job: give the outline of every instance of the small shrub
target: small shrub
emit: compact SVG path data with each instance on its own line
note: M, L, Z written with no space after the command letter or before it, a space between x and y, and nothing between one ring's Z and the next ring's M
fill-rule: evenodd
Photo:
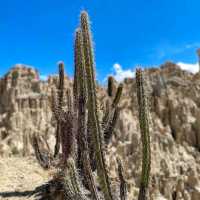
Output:
M16 80L19 76L19 72L17 71L13 71L12 74L12 80Z

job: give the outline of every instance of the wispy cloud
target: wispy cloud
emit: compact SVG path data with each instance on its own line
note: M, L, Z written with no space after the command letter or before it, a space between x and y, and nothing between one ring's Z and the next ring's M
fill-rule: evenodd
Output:
M197 73L199 70L199 64L197 63L193 63L195 64L190 63L178 62L177 65L179 65L181 69L186 70L192 73Z
M185 48L188 49L195 48L199 48L200 46L200 42L193 42L195 43L190 43L185 45Z
M114 70L113 74L111 74L116 80L120 82L124 80L124 78L133 78L135 75L135 71L131 69L126 69L125 71L119 63L115 63L113 66L113 72Z
M150 58L155 59L159 61L165 59L170 59L170 57L172 57L176 55L180 55L186 52L191 51L194 53L195 53L195 50L200 47L200 42L196 42L183 44L177 45L170 44L169 42L163 42L157 45L152 49L150 54L149 55Z

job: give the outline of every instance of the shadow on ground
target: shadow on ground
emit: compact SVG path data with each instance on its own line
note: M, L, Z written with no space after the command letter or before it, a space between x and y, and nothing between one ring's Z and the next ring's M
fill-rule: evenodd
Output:
M8 198L11 197L9 198L14 197L22 197L29 196L29 197L33 195L35 192L35 190L28 190L26 191L20 191L22 192L18 191L13 191L9 192L11 191L5 192L0 192L0 197L4 198Z

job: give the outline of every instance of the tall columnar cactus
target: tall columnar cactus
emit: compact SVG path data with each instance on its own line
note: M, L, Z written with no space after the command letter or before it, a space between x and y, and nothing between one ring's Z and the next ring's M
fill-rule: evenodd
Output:
M109 178L105 160L105 150L112 136L119 114L119 104L123 89L123 84L119 84L118 88L114 92L114 81L113 77L108 77L108 98L106 102L106 109L101 121L99 115L97 96L96 90L94 58L93 52L91 32L90 33L89 18L87 12L83 11L81 14L81 19L80 28L76 29L74 49L74 63L75 67L74 74L73 93L68 87L67 91L64 87L64 67L63 63L59 65L59 82L58 93L52 92L52 110L58 125L56 135L56 144L54 154L54 159L50 152L47 157L40 149L38 140L36 134L33 139L33 145L35 149L37 159L43 168L49 168L49 165L58 168L56 175L53 179L43 186L36 189L36 195L40 200L44 199L49 200L53 199L60 200L127 200L127 185L125 180L121 161L117 158L119 181L119 195L112 192L112 183ZM143 75L141 70L137 70L136 75L140 125L142 135L143 149L143 156L142 173L139 200L146 200L149 179L150 167L150 146L148 120L147 105L147 100L145 96ZM63 96L66 95L67 105L63 106ZM61 155L59 151L60 144L62 148ZM97 178L95 178L95 171L97 171Z
M88 90L87 88L88 100L88 126L89 132L91 135L93 148L95 152L95 155L97 167L97 171L99 178L100 185L102 188L106 200L113 200L111 192L109 179L106 171L105 160L102 148L103 148L102 137L102 131L100 125L97 108L96 86L95 84L94 63L93 52L91 36L89 24L88 14L86 12L82 12L81 15L81 25L83 40L83 47L85 60L86 76L87 84Z
M143 147L142 172L141 181L141 182L138 200L144 200L148 199L148 187L150 175L151 158L150 143L149 123L149 118L148 103L148 99L146 95L144 83L145 83L144 77L143 73L141 69L137 69L136 74L137 94L138 103L139 109L139 119L141 135Z
M108 79L108 87L107 92L109 97L112 97L113 96L114 86L114 78L111 76L109 76Z
M61 110L63 106L64 89L64 64L65 63L61 62L59 64L59 76L58 93L58 106ZM54 157L56 157L58 154L60 149L61 131L61 125L60 121L57 121L56 137L56 141L54 153Z
M90 161L88 145L87 136L87 122L88 120L87 105L86 105L88 97L87 92L87 84L86 79L85 62L83 48L83 41L81 29L77 29L76 33L77 61L75 64L79 71L79 75L77 76L77 80L79 87L79 94L77 98L78 116L78 133L77 137L78 147L78 152L79 160L78 158L79 165L81 160L82 162L82 169L83 175L86 179L89 189L93 197L93 199L99 199L97 191L97 189L95 186L95 182L92 174L92 170L90 165Z

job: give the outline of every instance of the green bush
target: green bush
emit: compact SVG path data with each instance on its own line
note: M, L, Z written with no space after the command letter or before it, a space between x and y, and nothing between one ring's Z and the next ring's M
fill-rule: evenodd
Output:
M12 79L15 80L19 77L19 72L17 71L13 71L12 74Z

